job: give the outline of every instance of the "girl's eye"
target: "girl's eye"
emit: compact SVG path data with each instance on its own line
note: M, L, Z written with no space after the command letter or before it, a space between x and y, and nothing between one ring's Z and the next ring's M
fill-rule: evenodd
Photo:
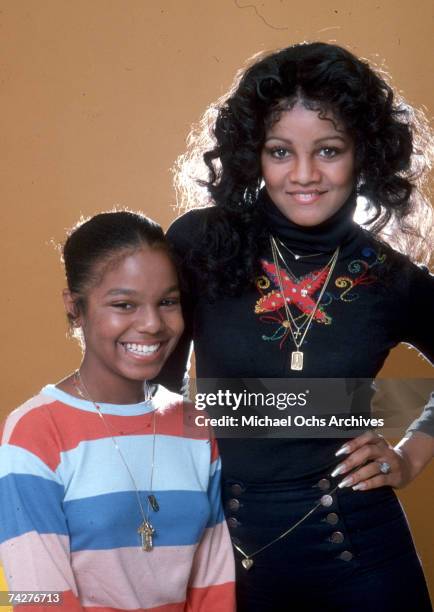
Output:
M129 310L133 308L133 304L126 302L119 302L112 304L112 306L117 309L124 310Z
M180 298L178 297L173 297L169 298L165 298L160 302L161 306L167 307L171 307L178 306L180 303Z
M341 152L337 148L333 147L324 147L320 149L319 154L322 157L329 159L333 158Z

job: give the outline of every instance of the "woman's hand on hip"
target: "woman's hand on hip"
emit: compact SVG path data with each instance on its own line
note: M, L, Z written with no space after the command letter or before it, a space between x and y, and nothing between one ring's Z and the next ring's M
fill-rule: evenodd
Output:
M336 452L336 456L346 456L332 473L332 477L342 477L339 488L351 487L355 490L364 491L385 486L400 488L405 486L415 478L434 455L434 438L419 432L408 434L395 448L390 444L379 434L372 431L368 431L348 442Z

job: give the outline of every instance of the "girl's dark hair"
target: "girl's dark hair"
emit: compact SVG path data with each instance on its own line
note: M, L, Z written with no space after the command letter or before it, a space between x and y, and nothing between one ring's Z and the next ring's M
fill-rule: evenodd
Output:
M297 44L271 54L256 57L252 65L238 74L229 92L208 108L199 124L189 135L187 153L180 157L175 168L175 181L181 206L189 208L212 204L217 207L210 216L205 238L190 263L210 288L210 295L225 287L229 293L238 291L250 283L257 269L264 231L259 212L255 206L262 179L260 157L267 127L279 119L280 114L299 102L323 116L331 113L355 140L357 194L366 198L370 208L370 218L367 224L372 233L378 235L387 227L393 227L394 246L418 260L427 249L422 222L430 229L431 207L427 199L423 197L424 175L432 160L433 146L428 124L422 112L414 109L395 94L382 73L341 47L321 42ZM205 176L197 170L201 167L207 171Z
M143 246L168 249L162 228L155 222L142 214L125 211L99 213L87 220L81 221L71 229L62 249L62 257L64 264L68 289L77 296L77 305L80 309L85 307L85 292L89 287L98 283L105 269L104 264L112 264L118 257Z

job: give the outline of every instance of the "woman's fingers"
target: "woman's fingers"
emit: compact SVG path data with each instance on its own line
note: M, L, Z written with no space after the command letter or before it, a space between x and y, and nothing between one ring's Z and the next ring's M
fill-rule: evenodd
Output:
M345 445L344 449L348 448L347 456L344 461L339 464L332 473L332 477L343 475L370 461L377 460L391 448L385 440L380 436L371 432L366 432Z
M383 437L379 434L372 431L368 431L346 443L336 452L336 456L348 455L352 453L366 444L387 444Z

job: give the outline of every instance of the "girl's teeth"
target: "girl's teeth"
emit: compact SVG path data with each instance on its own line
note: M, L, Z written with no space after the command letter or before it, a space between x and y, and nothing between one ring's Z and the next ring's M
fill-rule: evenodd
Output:
M138 354L145 355L151 354L158 350L160 344L148 345L142 345L134 343L124 343L125 350Z

